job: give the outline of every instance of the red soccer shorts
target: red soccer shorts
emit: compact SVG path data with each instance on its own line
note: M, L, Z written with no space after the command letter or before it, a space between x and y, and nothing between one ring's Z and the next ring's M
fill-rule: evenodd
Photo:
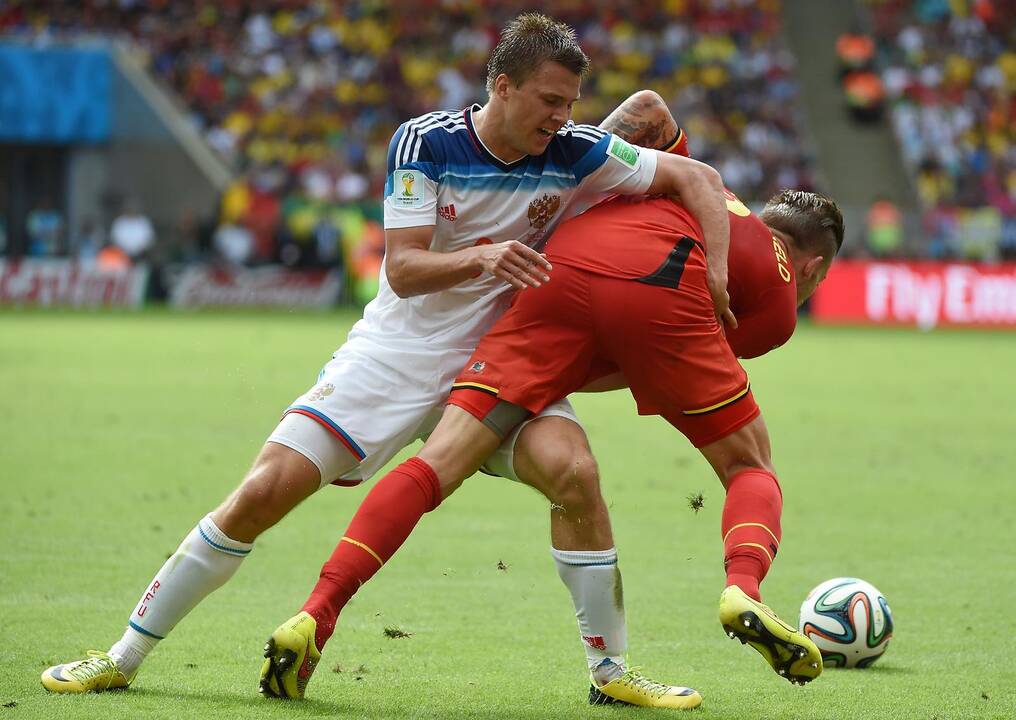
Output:
M613 366L619 368L627 379L641 415L661 414L698 448L723 438L759 416L759 410L749 389L747 376L725 341L705 279L705 257L696 243L687 260L676 289L635 280L608 277L556 263L551 281L537 289L529 288L518 293L510 309L487 333L453 386L453 390L479 389L538 414L544 407L578 390Z

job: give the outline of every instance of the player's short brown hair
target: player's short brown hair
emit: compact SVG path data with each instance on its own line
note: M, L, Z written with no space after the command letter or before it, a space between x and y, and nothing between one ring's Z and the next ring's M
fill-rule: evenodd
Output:
M765 224L790 236L798 246L820 252L823 244L831 239L835 244L835 252L839 251L843 243L844 231L844 223L842 215L836 203L829 197L816 193L797 190L784 189L769 200L759 216Z
M516 86L521 85L543 62L552 61L560 64L580 77L584 76L589 66L589 59L577 42L575 31L567 25L540 13L525 13L519 15L504 28L499 41L488 60L486 85L488 92L493 92L495 79L502 74L506 74Z

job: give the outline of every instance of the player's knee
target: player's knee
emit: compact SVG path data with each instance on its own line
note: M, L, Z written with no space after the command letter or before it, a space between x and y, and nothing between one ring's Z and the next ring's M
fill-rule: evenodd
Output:
M775 469L772 463L769 437L763 420L760 415L755 420L716 442L699 449L712 466L725 488L736 475L749 470L761 470L775 475Z
M745 429L745 438L728 470L728 477L732 477L737 474L746 470L763 470L775 476L775 469L772 463L770 442L767 430L763 421L759 418Z
M316 490L320 480L315 467L311 473L310 463L301 457L295 463L291 455L294 451L284 452L263 452L248 473L241 485L219 510L217 521L224 533L235 539L250 541L274 525L302 500Z
M237 535L255 536L259 535L274 525L285 513L279 509L280 501L279 493L274 487L274 476L264 470L252 470L234 495L225 511L224 522L228 526L221 529L233 538Z
M541 467L541 474L544 476L548 499L561 511L571 515L584 516L593 514L602 502L600 490L598 466L592 455L587 452L563 452L550 454Z
M775 476L776 472L775 468L769 459L759 458L754 460L742 461L732 463L725 468L722 474L723 485L727 487L734 477L746 471L761 470Z
M753 470L762 470L775 476L775 468L772 463L768 445L754 442L740 444L722 458L722 462L715 466L724 486L728 486L731 480L740 473Z

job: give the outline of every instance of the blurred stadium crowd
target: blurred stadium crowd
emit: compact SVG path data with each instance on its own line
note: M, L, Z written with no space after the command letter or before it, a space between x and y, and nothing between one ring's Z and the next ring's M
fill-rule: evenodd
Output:
M432 109L461 107L484 98L485 61L502 25L518 12L518 4L499 0L420 0L413 2L294 0L14 0L0 5L0 35L40 44L88 36L126 38L144 56L148 70L180 99L191 121L236 174L221 198L219 216L202 231L197 251L240 264L274 262L309 267L345 264L356 274L375 272L383 250L379 201L384 179L387 140L401 121ZM597 123L634 90L648 86L662 94L690 135L692 155L718 167L729 187L749 201L763 200L781 187L823 189L801 120L792 57L780 34L780 0L664 0L647 4L615 0L561 0L531 4L573 25L594 66L575 112L577 121ZM928 256L977 255L977 244L960 247L956 228L981 226L1003 236L1003 253L1016 249L1016 65L1014 0L866 0L874 51L861 68L875 75L923 209ZM86 243L48 240L62 231L58 210L40 201L39 213L28 225L38 239L29 249L44 255L58 248L97 253L106 245L121 246L128 259L140 259L155 241L134 207L120 229L91 228ZM868 224L891 230L870 243L873 253L891 255L899 249L899 210L875 204Z
M502 26L518 12L518 4L499 0L426 1L414 3L352 2L155 0L110 2L53 0L12 4L0 12L0 32L48 41L85 34L129 36L145 52L150 71L178 94L209 143L238 173L223 197L218 237L221 250L240 261L334 262L337 238L354 222L340 209L358 205L364 224L377 223L388 139L401 121L432 109L461 107L484 99L485 62ZM814 187L814 165L805 150L794 109L797 90L793 77L793 59L779 39L778 1L761 1L629 3L622 0L534 3L574 26L594 66L576 110L576 120L598 123L633 90L650 86L670 101L691 136L694 155L719 167L731 188L746 198L764 198L782 186Z
M922 210L927 254L933 257L990 256L987 239L1001 235L999 254L1016 259L1016 2L1009 0L866 0L871 16L876 55L892 123L906 167L911 174Z

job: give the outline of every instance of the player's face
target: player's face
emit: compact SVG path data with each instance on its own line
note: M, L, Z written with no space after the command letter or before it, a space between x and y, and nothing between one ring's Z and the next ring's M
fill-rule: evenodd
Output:
M506 130L509 135L508 141L515 150L530 155L538 155L543 153L556 132L571 118L573 104L580 98L580 77L556 62L548 61L542 64L518 88L508 82L506 102Z

